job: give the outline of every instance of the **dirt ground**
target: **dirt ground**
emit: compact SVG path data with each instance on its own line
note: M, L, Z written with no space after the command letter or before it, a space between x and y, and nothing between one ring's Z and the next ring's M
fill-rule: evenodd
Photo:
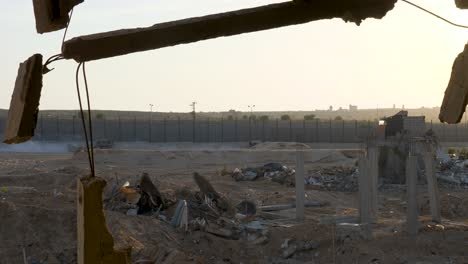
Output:
M224 238L200 230L187 232L173 228L170 224L154 216L130 215L115 211L106 211L107 222L118 247L131 247L133 263L468 263L468 189L440 188L443 224L437 225L430 220L426 186L419 186L420 230L418 237L410 237L405 231L405 187L397 185L380 187L378 221L372 226L373 236L370 240L363 237L354 225L338 225L327 223L324 217L339 216L357 216L357 192L330 191L306 185L306 200L324 202L326 206L306 208L306 219L302 222L295 221L295 209L266 213L258 212L255 220L262 221L264 241L250 240L246 237ZM0 263L29 263L76 263L76 179L89 173L86 154L81 152L55 154L39 153L0 153ZM259 166L269 162L278 162L294 167L295 152L284 146L280 148L230 149L218 148L214 149L128 150L97 150L96 155L97 175L107 180L109 186L123 184L126 180L135 185L143 172L147 173L164 196L175 198L181 189L199 190L191 175L195 171L208 178L216 190L234 203L247 199L253 201L258 205L272 205L295 202L294 188L264 179L235 182L230 175L223 175L223 171L252 166ZM359 150L321 149L301 148L305 151L306 175L319 167L346 166L355 166Z

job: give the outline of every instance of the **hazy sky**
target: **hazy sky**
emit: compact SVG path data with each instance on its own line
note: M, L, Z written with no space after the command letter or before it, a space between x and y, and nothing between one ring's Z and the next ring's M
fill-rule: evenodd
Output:
M155 111L190 111L189 103L198 101L198 111L248 110L248 104L255 104L258 111L277 110L305 110L324 109L331 105L336 108L356 104L361 108L390 107L394 104L410 107L439 106L449 79L453 61L468 40L468 29L455 28L401 1L381 20L367 19L359 26L336 19L212 40L86 63L93 109L149 110L149 104L155 104ZM87 34L123 28L144 27L166 21L249 7L274 2L263 0L168 0L86 0L76 7L67 38ZM0 108L8 108L19 63L34 53L42 53L46 58L59 52L63 31L40 35L35 32L32 0L0 0L0 37ZM40 109L78 109L74 77L77 64L73 61L61 61L53 65L56 69L45 76ZM429 0L412 0L456 22L468 24L468 12L456 8L453 1Z

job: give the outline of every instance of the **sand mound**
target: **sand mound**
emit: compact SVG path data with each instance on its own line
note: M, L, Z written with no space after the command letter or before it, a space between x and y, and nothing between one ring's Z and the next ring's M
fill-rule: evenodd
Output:
M310 146L307 145L303 143L293 142L264 142L255 145L251 147L252 149L269 150L273 150L292 149L310 149Z

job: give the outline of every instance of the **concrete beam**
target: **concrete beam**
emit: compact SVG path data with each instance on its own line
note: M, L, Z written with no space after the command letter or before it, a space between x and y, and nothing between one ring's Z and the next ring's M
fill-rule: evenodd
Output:
M10 144L17 143L21 143L26 141L33 137L37 121L39 103L42 87L42 82L43 78L42 71L42 55L38 54L35 54L22 63L21 63L19 67L14 89L10 104L5 132L4 133L4 143Z
M114 250L114 241L112 236L107 227L102 204L102 191L106 184L105 180L97 177L86 177L78 179L77 230L77 250L78 264L125 264L130 263L129 256L130 251L118 251Z
M305 23L323 19L342 18L346 21L358 23L367 18L381 18L394 7L396 0L315 0L313 1L293 1L211 15L180 20L158 24L145 28L126 29L78 37L66 41L63 46L62 53L65 58L81 62L106 58L182 44L258 31Z

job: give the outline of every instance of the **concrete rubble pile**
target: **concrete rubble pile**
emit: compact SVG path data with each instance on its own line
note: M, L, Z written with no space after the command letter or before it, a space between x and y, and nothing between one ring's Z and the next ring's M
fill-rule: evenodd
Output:
M236 205L230 200L216 191L206 178L194 172L194 180L199 188L198 192L184 188L177 190L174 197L161 194L148 175L144 172L138 185L130 185L129 181L120 187L115 185L106 192L104 201L106 209L123 213L133 216L143 215L157 218L175 228L186 232L199 230L225 239L234 240L243 239L253 244L262 244L268 242L268 230L265 221L257 216L257 208L254 202L246 200Z
M304 183L307 185L311 185L321 189L337 191L352 192L357 191L357 167L334 166L330 167L316 168L305 175ZM252 181L265 179L285 185L290 186L295 186L295 169L279 163L268 163L259 167L235 168L230 174L235 181Z
M439 154L438 157L439 163L437 173L437 178L439 179L438 183L449 187L455 185L464 188L468 188L468 159L462 155L450 154Z

